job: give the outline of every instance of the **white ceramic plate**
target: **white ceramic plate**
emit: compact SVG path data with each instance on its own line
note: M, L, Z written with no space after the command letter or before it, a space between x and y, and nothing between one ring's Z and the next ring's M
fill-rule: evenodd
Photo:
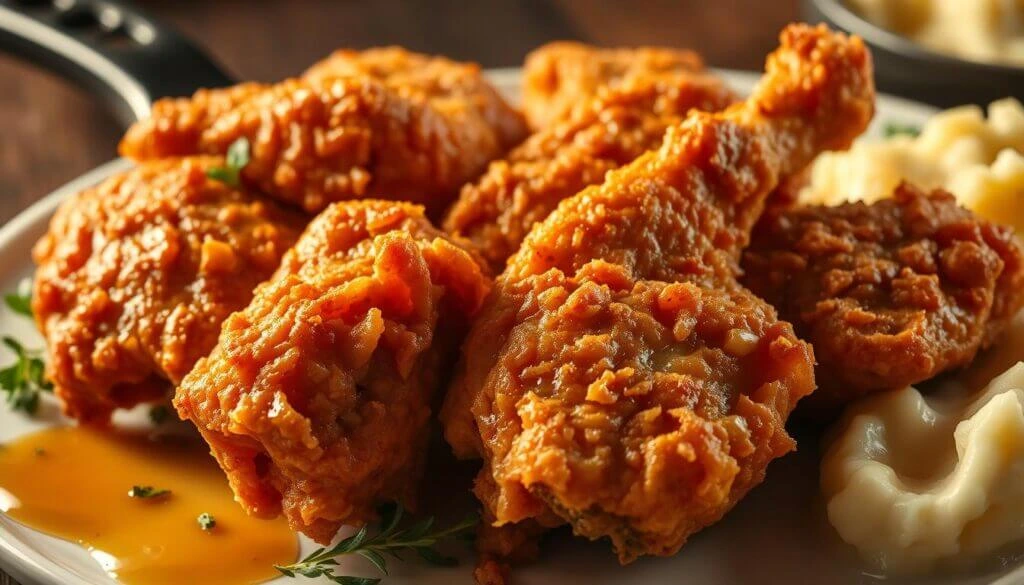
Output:
M824 507L817 490L817 446L803 442L799 451L771 464L766 482L757 488L721 522L695 536L674 558L644 559L622 569L605 544L584 542L561 533L545 541L542 559L515 572L515 582L522 585L553 585L562 583L667 585L685 581L688 585L833 583L838 584L871 583L878 579L865 573L851 549L840 542L824 518ZM27 585L110 585L114 583L84 549L25 527L0 514L0 566ZM128 161L117 160L86 174L40 201L0 229L0 292L12 291L31 271L30 251L61 199L131 165ZM470 560L457 569L446 569L400 566L386 579L385 585L472 583ZM13 413L0 402L0 444L52 424L62 424L54 402L48 401L35 420ZM896 98L880 96L873 133L888 122L920 124L935 111L931 108ZM970 584L1024 582L1024 569L1005 567L984 575L931 578L927 582ZM0 333L42 343L28 321L0 309ZM519 75L517 70L491 71L492 78L513 100L518 96ZM725 71L721 72L739 91L748 91L758 75ZM375 575L371 567L353 563L351 574ZM308 579L293 581L282 578L273 583L314 583ZM312 549L311 543L303 539L303 555ZM0 353L0 365L9 361L10 355Z

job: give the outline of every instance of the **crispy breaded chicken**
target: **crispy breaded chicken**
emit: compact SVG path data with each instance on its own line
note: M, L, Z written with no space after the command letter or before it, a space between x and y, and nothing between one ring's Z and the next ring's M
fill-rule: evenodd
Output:
M691 534L716 521L764 477L767 464L795 447L783 424L798 400L814 390L812 351L768 305L736 282L740 254L768 196L782 176L793 174L822 150L846 147L865 128L873 113L874 95L870 57L861 40L798 24L781 33L781 46L768 58L766 74L749 100L718 113L692 112L684 122L669 129L661 147L608 174L604 182L562 202L548 218L532 230L506 268L465 342L463 359L442 413L446 436L457 455L485 460L475 489L495 527L516 523L569 524L577 534L594 539L608 536L623 563L644 554L669 555L679 549ZM485 565L482 575L492 579L496 573Z
M367 75L383 81L393 88L407 92L421 92L440 101L447 99L467 102L477 110L488 124L497 131L499 141L506 150L520 143L528 133L524 116L509 105L496 89L487 80L478 64L454 61L441 56L425 55L392 46L357 51L344 49L336 51L307 70L302 76L308 80L319 80L340 76Z
M600 183L608 171L620 167L659 145L667 128L682 121L689 109L718 111L737 100L732 92L718 77L704 73L689 73L674 76L639 78L602 91L584 107L577 108L571 116L535 133L501 161L491 163L486 173L477 181L464 187L459 198L449 211L443 225L447 231L466 237L474 243L496 273L502 270L508 257L515 252L533 225L548 216L561 201L591 185Z
M526 58L523 69L523 108L530 127L536 130L542 130L563 119L579 104L586 102L604 88L632 82L642 78L683 76L704 73L704 63L697 53L688 50L657 47L646 47L606 49L575 42L559 41L547 44L531 52Z
M249 303L254 288L276 270L283 254L295 242L306 220L299 214L283 210L272 201L207 178L206 170L226 164L221 157L156 161L115 176L63 203L32 253L37 266L32 310L46 342L48 373L67 415L88 423L106 423L113 410L163 398L215 344L223 319Z
M412 506L425 452L432 397L446 371L469 318L476 313L492 283L481 269L482 261L430 224L420 206L383 200L334 203L311 223L272 279L258 289L251 304L225 321L218 343L208 358L202 359L178 387L174 403L181 417L193 421L226 473L238 501L252 514L271 517L283 512L292 527L323 543L328 542L342 524L359 524L373 518L375 505L394 499Z
M519 114L509 107L474 67L436 60L426 73L380 78L366 74L327 76L324 63L307 78L290 79L275 85L248 83L232 88L200 91L190 98L164 99L155 103L151 117L132 126L120 144L121 155L138 160L205 153L223 155L237 138L247 138L251 145L251 160L241 173L242 180L285 202L297 205L309 212L318 212L332 202L371 196L422 203L435 213L444 209L456 195L459 187L481 173L489 162L526 134ZM408 60L429 60L420 55Z
M744 257L745 285L778 308L780 315L793 323L799 335L813 344L818 361L817 376L820 389L811 402L824 413L868 393L911 385L970 362L978 351L992 343L1024 303L1024 253L1011 228L993 225L958 205L952 195L941 191L926 193L904 183L889 198L870 205L855 203L832 207L796 208L762 220Z

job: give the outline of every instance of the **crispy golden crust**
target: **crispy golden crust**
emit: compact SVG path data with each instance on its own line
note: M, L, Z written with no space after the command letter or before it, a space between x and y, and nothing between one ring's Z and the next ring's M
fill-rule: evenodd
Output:
M504 285L501 297L524 305L511 331L505 323L517 310L502 304L484 314L467 342L467 348L498 349L499 360L491 365L471 409L485 450L491 458L496 497L485 502L501 525L553 513L572 525L576 533L591 538L610 537L622 560L629 561L641 554L672 554L691 533L715 521L762 478L768 462L794 448L782 425L798 399L814 390L811 349L795 337L789 324L777 321L773 309L746 291L719 291L690 284L632 279L621 266L594 261L572 279L557 271L544 276Z
M701 72L705 67L699 55L689 50L649 47L606 49L575 42L560 41L547 44L531 52L526 58L523 71L523 106L530 128L541 130L566 117L579 104L587 102L603 88L633 81L639 78L683 76Z
M246 191L233 189L204 175L207 169L225 164L222 158L210 157L149 163L109 179L63 203L51 221L49 230L36 245L33 254L37 266L32 308L47 345L48 373L68 415L86 422L106 423L112 410L163 397L215 343L223 319L249 302L254 288L277 268L282 255L294 242L306 220Z
M358 51L350 50L339 50L309 68L302 76L310 81L340 76L367 75L383 81L397 90L421 92L432 98L464 100L473 106L490 126L497 131L500 142L505 149L515 146L525 138L528 132L523 115L508 104L487 80L478 64L453 61L447 58L410 52L400 47L391 46Z
M418 76L421 85L434 84L428 92L415 85L396 82L367 75L335 76L317 74L272 85L248 84L221 90L202 90L190 98L159 100L150 118L133 125L119 145L123 156L142 160L199 153L224 154L235 140L245 136L251 143L251 161L242 172L243 180L277 198L315 213L333 202L371 196L424 203L432 212L439 212L451 202L460 186L480 174L488 162L500 156L525 133L519 118L472 67L433 67L430 71L444 70L448 77Z
M476 312L491 285L477 258L428 223L420 206L382 201L335 203L316 218L286 258L272 280L259 288L249 306L226 320L217 347L181 382L174 401L180 415L196 424L227 474L238 501L251 513L270 517L283 511L292 527L323 543L328 542L342 523L360 523L372 518L375 504L388 500L412 502L422 465L432 396L467 318Z
M905 184L896 189L893 198L868 205L857 203L833 207L797 208L761 221L751 246L744 256L745 285L777 307L783 317L793 322L799 334L815 346L820 391L811 402L820 407L836 407L870 392L905 387L970 362L978 350L992 342L1024 302L1024 252L1010 228L994 225L958 206L953 196L941 191L927 194Z
M469 238L487 259L495 273L502 270L508 257L517 250L532 226L549 215L561 200L576 194L587 186L600 183L607 172L630 162L645 152L659 146L668 126L681 122L689 110L719 111L735 101L735 96L720 79L708 74L694 73L667 79L641 78L602 92L585 107L577 109L570 117L536 133L511 152L505 160L492 163L482 178L462 189L460 197L449 211L444 224L445 230Z
M160 158L186 156L201 152L201 146L205 141L204 136L213 124L253 98L267 91L270 86L262 83L249 82L222 89L200 89L190 98L168 98L157 100L152 107L150 117L131 126L119 145L119 154L140 161ZM226 148L219 153L225 154Z
M464 345L463 359L442 413L446 436L459 456L480 456L486 461L475 490L498 525L533 519L546 526L554 516L589 538L609 537L624 563L642 554L672 554L691 534L719 518L763 478L767 463L794 446L783 425L798 400L814 389L812 352L768 304L741 288L735 280L740 251L778 178L800 169L822 149L845 147L870 121L874 97L870 60L862 42L818 28L791 26L782 33L782 47L769 57L766 75L750 100L718 114L695 112L667 133L662 147L609 174L604 182L562 202L548 218L532 230L503 273Z

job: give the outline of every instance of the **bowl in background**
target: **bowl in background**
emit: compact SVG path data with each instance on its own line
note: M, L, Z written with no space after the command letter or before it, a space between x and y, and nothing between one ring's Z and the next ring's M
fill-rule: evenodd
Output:
M971 103L985 105L1000 98L1011 96L1020 99L1024 98L1024 67L970 61L936 52L914 41L867 21L845 6L841 0L803 0L803 16L809 22L824 22L833 28L862 37L871 50L874 58L877 86L882 91L943 107Z

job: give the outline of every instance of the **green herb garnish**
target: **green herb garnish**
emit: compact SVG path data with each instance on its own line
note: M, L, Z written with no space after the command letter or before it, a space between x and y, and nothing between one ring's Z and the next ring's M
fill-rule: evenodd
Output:
M14 312L20 315L32 318L31 299L31 295L29 294L11 293L4 296L5 304Z
M885 125L884 130L885 137L888 138L899 135L905 135L913 137L918 136L921 132L920 126L894 122L890 122Z
M233 187L238 187L240 183L240 172L250 163L250 145L249 140L245 137L240 137L229 146L226 156L226 165L222 167L214 167L207 170L206 175L211 179L219 181Z
M149 418L154 425L160 425L167 421L170 415L169 409L164 405L158 405L152 407L149 411Z
M169 495L172 491L165 489L157 489L151 486L141 486L135 485L128 492L128 496L133 498L148 499L158 498Z
M203 531L212 531L216 526L216 520L211 514L207 513L201 513L197 518L197 522Z
M38 409L41 392L52 392L52 384L46 380L44 371L45 367L38 350L29 350L23 347L17 340L6 336L2 338L2 343L15 353L15 363L0 371L0 390L7 393L7 402L13 410L20 410L30 414L35 414Z
M457 564L457 560L439 553L435 547L439 541L457 536L471 530L480 521L475 515L446 529L434 529L434 517L428 517L403 529L398 528L404 511L400 505L389 505L380 510L380 529L372 538L366 526L350 537L343 540L329 549L319 548L296 564L274 567L287 577L301 576L311 578L324 577L333 582L343 585L374 585L380 582L379 578L336 575L337 557L348 555L357 555L369 560L383 575L388 575L385 554L400 560L402 552L412 552L431 564L442 566L452 566Z

